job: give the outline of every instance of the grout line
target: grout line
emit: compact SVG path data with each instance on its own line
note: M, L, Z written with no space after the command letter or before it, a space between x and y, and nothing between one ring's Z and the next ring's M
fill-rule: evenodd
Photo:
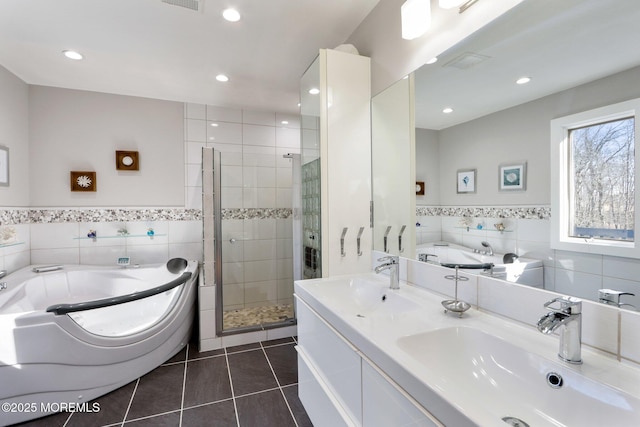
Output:
M64 425L63 423L63 427L66 427L69 422L70 421L72 416L73 416L73 412L71 412L70 414L69 412L69 417L66 419Z
M177 409L175 410L174 410L163 412L153 414L141 417L126 421L125 424L142 420L150 419L166 415L168 414L177 413L181 410Z
M135 395L139 384L140 378L138 378L135 385L130 399L121 424L119 425L124 426L125 422L132 404Z
M285 395L283 389L275 372L272 365L270 360L262 343L260 343L260 345L267 361L274 377L278 386L278 388L283 398L296 427L298 427L298 424L293 412Z
M231 397L223 399L222 399L210 402L202 403L187 407L184 408L184 410L188 410L197 408L211 405L229 401L231 401L234 399Z
M237 399L243 398L247 397L260 394L266 392L275 391L280 389L281 388L277 386L272 388L252 392L241 395L238 395L234 397Z
M225 356L230 384L231 391L232 395L232 399L234 407L235 414L236 416L237 426L240 427L240 422L237 407L234 388L233 386L233 382L231 374L229 360L227 350L228 349L224 348L225 352Z
M189 343L187 343L186 347L186 351L184 365L183 384L182 388L181 401L179 419L179 427L183 426L182 425L182 422L184 406L184 401L186 388L187 372L188 361L189 351Z

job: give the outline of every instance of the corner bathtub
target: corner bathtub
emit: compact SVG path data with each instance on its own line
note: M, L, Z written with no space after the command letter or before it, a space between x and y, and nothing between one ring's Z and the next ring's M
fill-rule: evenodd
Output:
M444 242L417 244L416 251L416 259L419 259L420 254L425 254L436 255L438 258L429 258L429 261L442 264L471 264L494 263L492 277L539 288L543 288L544 280L543 264L541 260L519 257L512 263L504 263L503 258L503 254L495 254L492 256L474 253L472 249L456 244ZM470 270L466 272L477 274L479 270Z
M126 269L109 267L66 265L57 270L37 273L35 268L27 267L0 279L7 287L0 291L0 405L0 425L16 423L46 415L57 410L62 404L80 405L129 383L163 363L188 343L195 314L195 302L198 262L175 258L165 264Z

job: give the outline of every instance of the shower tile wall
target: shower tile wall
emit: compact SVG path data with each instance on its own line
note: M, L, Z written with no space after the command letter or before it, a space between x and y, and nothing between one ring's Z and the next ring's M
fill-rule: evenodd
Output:
M221 189L223 216L223 257L224 309L228 310L260 306L292 303L293 285L293 259L291 210L292 202L292 162L282 157L286 153L300 153L300 121L298 116L192 104L185 104L186 192L185 205L189 208L202 209L201 152L202 147L212 147L221 152Z

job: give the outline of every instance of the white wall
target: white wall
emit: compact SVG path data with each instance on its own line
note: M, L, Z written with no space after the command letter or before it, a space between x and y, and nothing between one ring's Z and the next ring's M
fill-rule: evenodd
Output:
M28 110L28 85L0 65L0 146L8 147L10 152L10 187L0 186L0 206L25 207L29 205L29 159Z
M31 206L184 206L184 152L183 103L41 86L29 86L30 188ZM97 191L88 193L70 192L69 172L73 171L97 171ZM140 171L117 171L115 165L115 150L139 150Z
M495 205L550 205L550 177L549 128L551 119L635 98L640 97L640 87L637 83L640 76L640 66L587 84L483 117L439 132L440 194L440 204L444 206ZM498 188L498 164L512 161L524 160L528 163L526 192L500 192ZM456 194L454 184L456 170L463 168L477 168L477 192L473 194Z

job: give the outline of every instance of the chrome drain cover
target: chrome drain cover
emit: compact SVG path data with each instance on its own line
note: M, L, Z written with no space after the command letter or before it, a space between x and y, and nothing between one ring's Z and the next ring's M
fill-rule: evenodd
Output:
M503 417L502 420L507 424L511 426L518 427L530 427L527 423L515 417L514 417L506 416L508 417Z

